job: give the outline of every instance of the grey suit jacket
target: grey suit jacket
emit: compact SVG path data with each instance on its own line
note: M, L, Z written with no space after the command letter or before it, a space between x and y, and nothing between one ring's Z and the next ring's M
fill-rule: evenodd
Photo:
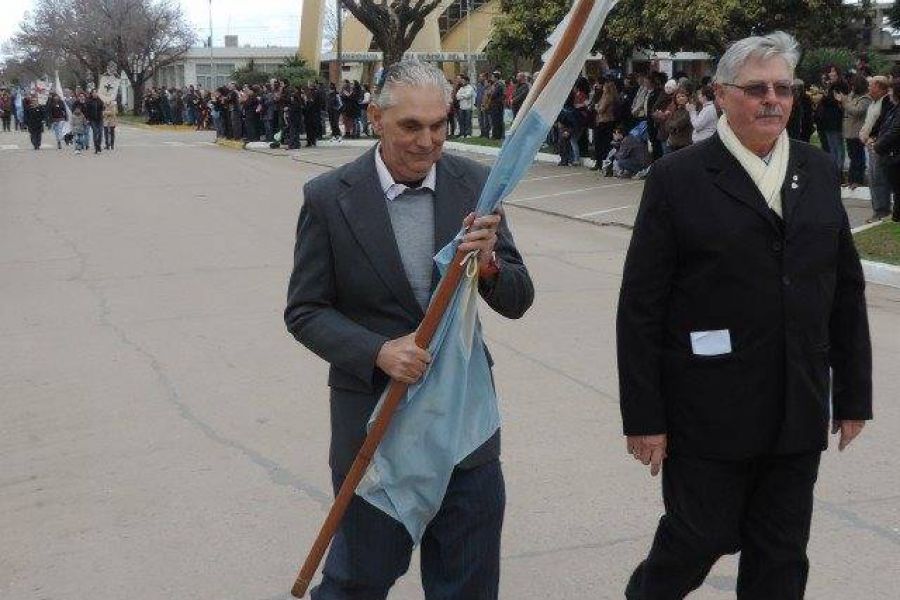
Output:
M405 274L375 167L374 148L353 162L307 182L298 223L293 272L290 279L284 318L288 329L299 342L330 363L329 377L332 433L330 463L334 470L346 473L365 436L365 426L389 378L374 363L383 343L414 331L424 316ZM456 236L466 215L473 210L489 170L482 165L460 157L445 155L437 162L434 213L435 252ZM504 219L499 231L496 252L503 268L492 285L480 285L481 296L493 310L509 318L521 318L533 301L533 285ZM466 467L481 464L499 456L499 436L495 436L460 465Z

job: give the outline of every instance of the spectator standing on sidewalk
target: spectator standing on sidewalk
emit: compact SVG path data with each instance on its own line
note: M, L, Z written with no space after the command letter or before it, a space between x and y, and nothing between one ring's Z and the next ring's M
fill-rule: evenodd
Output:
M475 108L478 112L479 132L479 137L486 138L490 138L490 119L489 114L485 107L485 100L490 87L488 73L479 73L478 80L475 86Z
M494 71L492 75L491 84L491 88L489 94L489 106L491 137L496 140L502 140L505 136L504 112L505 106L505 93L506 85L502 78L500 71Z
M793 83L793 91L794 99L792 110L787 129L790 138L809 143L812 134L815 130L814 114L814 110L811 98L807 95L804 81L796 78Z
M686 108L689 102L689 91L681 86L675 93L674 98L674 107L671 114L666 123L666 128L668 136L666 141L667 153L671 153L686 147L692 143L692 137L693 129L689 112Z
M513 117L515 118L525 101L530 90L530 84L528 83L527 74L523 72L519 72L516 76L516 82L511 101L511 108L513 113Z
M714 101L714 90L711 85L704 85L698 91L696 97L696 103L689 102L687 106L688 113L690 117L692 128L691 143L696 143L712 136L715 132L718 119L718 115Z
M462 138L467 138L472 136L472 113L475 102L475 88L471 85L469 76L465 73L458 76L459 87L456 93L456 98L459 104L459 119L460 129L459 133Z
M599 97L595 100L594 109L595 119L593 137L595 160L594 170L600 170L603 161L609 152L614 127L616 123L615 114L616 107L619 103L619 93L613 81L605 81L602 85Z
M343 102L335 84L330 82L327 100L327 113L331 131L332 140L339 141L342 139L340 125L340 118Z
M873 76L869 83L869 95L872 100L868 107L866 117L860 130L859 139L865 146L867 161L867 170L873 214L867 222L873 222L878 221L890 215L891 207L891 191L884 165L874 150L874 143L878 136L880 128L886 117L894 109L888 94L889 88L888 78L884 76Z
M844 116L843 125L843 133L850 162L848 177L848 183L851 190L864 183L865 163L865 148L859 137L860 130L864 121L868 108L872 101L867 92L868 84L864 77L857 75L851 81L851 93L847 96L839 94L835 97L842 102Z
M826 89L816 108L816 118L820 141L823 149L830 154L839 172L843 172L845 153L843 134L843 113L842 102L837 97L849 92L836 66L828 66L826 73Z
M891 84L891 99L893 107L883 122L879 129L877 140L874 145L874 151L878 154L879 162L884 170L893 193L893 209L891 217L894 222L900 222L900 78L894 78Z

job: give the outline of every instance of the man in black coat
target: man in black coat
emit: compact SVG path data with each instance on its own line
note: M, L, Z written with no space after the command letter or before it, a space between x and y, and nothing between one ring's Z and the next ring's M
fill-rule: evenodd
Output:
M479 292L489 307L507 318L520 318L533 300L533 285L504 218L496 214L475 218L472 212L487 176L487 168L467 159L443 154L450 92L444 73L433 67L410 61L388 67L383 88L372 101L373 127L381 139L377 147L352 162L306 183L299 220L293 272L289 284L285 321L290 332L301 343L330 363L331 437L330 464L336 493L364 439L368 420L390 378L409 384L419 381L431 357L414 343L414 337L437 281L432 256L465 226L469 228L459 249L478 252ZM449 600L496 599L498 595L500 535L506 496L499 462L500 430L455 466L440 509L427 526L421 544L422 579L426 598ZM413 543L404 526L358 497L354 497L330 548L321 584L311 592L314 600L384 599L396 579L408 569Z
M92 89L88 94L87 100L85 102L83 111L85 118L92 131L95 151L95 154L100 153L101 149L103 129L103 119L104 103L96 93Z
M741 552L736 596L744 600L803 599L808 570L807 547L820 454L827 446L829 419L842 451L872 417L871 354L862 271L840 195L839 175L829 156L807 144L789 140L785 129L792 105L791 82L799 54L793 37L778 33L736 41L721 59L717 71L717 99L724 112L715 136L655 162L645 188L625 266L617 322L620 399L628 451L656 474L662 465L664 509L649 556L635 569L626 589L627 599L680 599L699 586L720 555Z
M36 93L31 95L24 100L24 116L27 127L30 134L30 139L34 150L39 150L42 143L42 137L44 126L47 116L46 107L39 103Z

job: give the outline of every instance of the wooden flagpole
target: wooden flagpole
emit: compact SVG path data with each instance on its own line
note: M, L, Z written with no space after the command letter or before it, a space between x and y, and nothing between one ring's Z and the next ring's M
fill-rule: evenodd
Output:
M317 536L299 572L291 591L293 597L300 598L304 596L339 525L372 459L377 448L387 431L396 408L405 395L408 388L407 384L392 379L380 411L355 459ZM476 260L458 250L445 275L441 280L434 297L416 333L415 342L420 348L427 349L460 283L468 260ZM596 0L577 0L578 2L566 31L547 64L542 69L529 95L530 105L572 51Z

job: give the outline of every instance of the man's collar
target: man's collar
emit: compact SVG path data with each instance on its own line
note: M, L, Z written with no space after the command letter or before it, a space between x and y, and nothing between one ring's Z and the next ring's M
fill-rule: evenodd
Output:
M381 188L388 200L392 201L409 189L427 189L434 193L436 189L436 165L433 165L419 187L417 188L411 188L394 180L382 158L380 143L375 149L375 164Z

